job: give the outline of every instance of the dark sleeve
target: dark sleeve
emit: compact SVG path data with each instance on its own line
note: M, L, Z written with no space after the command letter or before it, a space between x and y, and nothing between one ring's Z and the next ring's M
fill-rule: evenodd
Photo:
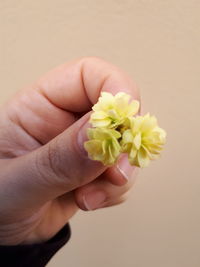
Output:
M47 241L43 243L36 244L30 245L5 246L0 246L0 266L7 267L44 267L53 256L62 246L66 244L69 239L71 235L71 232L69 224L66 224L54 237Z

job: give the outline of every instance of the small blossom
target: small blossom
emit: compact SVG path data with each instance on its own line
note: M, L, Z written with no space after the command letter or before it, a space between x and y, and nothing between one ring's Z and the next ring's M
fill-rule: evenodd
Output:
M139 167L144 167L148 166L149 162L154 159L158 158L161 151L166 141L166 132L157 125L157 120L154 116L150 116L149 113L144 116L139 116L130 118L130 129L125 130L123 134L121 143L122 147L122 152L128 153L130 165L135 165Z
M134 115L138 112L139 108L139 102L136 100L134 100L130 103L129 104L130 97L128 94L121 92L117 93L114 97L111 93L105 92L101 92L101 96L96 104L92 108L94 112L92 113L90 121L93 127L100 127L115 128L120 125L123 124L127 117L130 117Z
M119 143L118 140L121 136L121 134L117 131L112 129L98 128L89 128L87 133L88 135L89 141L84 142L84 146L90 158L93 160L101 161L104 165L108 165L106 166L112 165L116 162L118 157L120 153L121 148Z

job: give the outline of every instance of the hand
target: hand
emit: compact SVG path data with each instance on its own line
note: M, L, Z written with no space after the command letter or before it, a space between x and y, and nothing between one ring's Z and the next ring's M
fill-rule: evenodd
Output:
M17 93L17 95L2 107L0 117L0 245L12 245L42 242L55 235L79 209L88 210L116 205L124 201L127 193L133 184L138 168L129 166L127 158L121 158L117 166L107 168L100 163L89 159L83 147L83 143L86 139L86 128L89 127L88 121L91 108L97 101L101 91L108 91L114 94L120 91L124 91L139 101L139 93L129 77L114 66L96 58L85 58L60 66L47 74L29 87Z

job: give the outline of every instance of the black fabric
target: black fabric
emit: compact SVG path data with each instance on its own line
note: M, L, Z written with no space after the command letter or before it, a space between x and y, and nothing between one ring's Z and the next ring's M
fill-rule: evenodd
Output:
M66 224L54 237L47 241L43 243L36 244L30 245L5 246L0 246L0 266L5 267L44 267L53 256L62 246L66 244L69 239L71 235L71 230L69 224Z

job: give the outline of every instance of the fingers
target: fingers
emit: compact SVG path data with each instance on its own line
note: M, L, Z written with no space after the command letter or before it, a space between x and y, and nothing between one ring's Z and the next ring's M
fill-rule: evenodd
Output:
M123 185L127 183L132 177L134 175L138 172L138 168L135 166L131 166L128 160L128 159L127 155L122 155L122 156L115 165L109 168L105 171L104 176L108 181L114 185L122 186Z
M43 94L53 103L57 106L68 111L77 112L86 112L90 110L92 105L96 103L101 91L108 91L114 94L120 91L123 91L129 94L135 99L139 99L139 94L134 83L129 76L115 66L99 58L93 57L86 57L60 66L48 73L36 83L36 88Z
M119 204L123 202L127 199L128 194L134 183L137 175L138 173L138 168L136 168L125 184L122 186L113 185L109 180L108 178L108 174L104 173L97 179L93 181L88 184L76 189L74 193L77 205L83 210L94 210L100 208L107 207Z
M15 121L30 135L40 142L41 144L45 144L68 127L75 121L77 113L87 113L97 101L101 91L107 91L115 94L120 91L123 91L131 95L133 99L139 99L139 94L135 85L130 78L123 71L99 58L83 58L78 60L62 65L51 71L37 81L27 90L22 91L14 102L10 107L11 112L9 112Z

